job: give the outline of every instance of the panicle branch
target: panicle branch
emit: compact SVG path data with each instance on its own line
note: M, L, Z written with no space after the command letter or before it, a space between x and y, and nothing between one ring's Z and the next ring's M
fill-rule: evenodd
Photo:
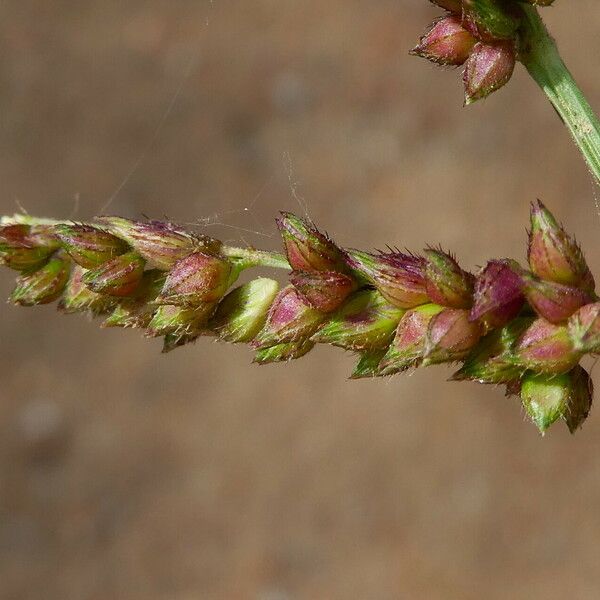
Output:
M561 418L572 432L584 422L592 403L592 382L579 363L584 355L600 353L600 307L593 277L578 245L540 201L532 205L526 268L511 259L490 260L476 275L462 268L455 257L439 248L427 247L422 253L370 252L342 248L307 220L285 212L277 221L286 254L226 246L215 239L189 232L171 223L102 217L91 223L61 222L19 215L3 218L0 228L0 262L19 273L10 301L25 307L58 301L59 311L103 318L102 326L142 329L148 337L162 337L164 353L208 335L230 343L249 343L258 365L301 358L318 344L331 344L359 355L352 378L387 376L434 364L459 363L452 380L506 385L507 395L519 395L527 413L542 432ZM288 286L262 276L235 287L241 272L257 265L291 270ZM455 3L443 1L448 9Z
M424 58L440 66L456 67L463 66L464 103L469 105L488 96L503 87L511 78L517 62L521 62L536 83L546 95L570 133L596 180L600 183L600 122L562 60L557 47L542 20L538 9L553 4L553 0L430 0L433 4L445 10L444 14L433 21L411 53Z
M434 4L445 10L445 14L434 20L411 53L441 66L464 66L463 77L466 106L486 97L506 84L512 76L517 60L521 60L527 53L530 40L525 26L527 19L533 16L539 20L535 6L549 6L554 0L429 0Z

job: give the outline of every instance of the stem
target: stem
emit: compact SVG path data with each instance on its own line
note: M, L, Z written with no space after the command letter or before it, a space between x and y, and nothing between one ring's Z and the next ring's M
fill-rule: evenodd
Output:
M258 266L290 270L292 270L285 256L276 252L261 251L250 248L242 248L227 246L223 246L221 252L225 257L241 259L244 263L244 267Z
M592 174L600 183L600 122L571 75L561 58L556 45L546 28L536 9L532 7L523 7L524 14L521 29L521 53L519 58L532 77L546 94L570 132L575 142L583 155Z
M221 253L228 258L232 258L239 259L243 268L254 267L265 267L292 270L286 258L283 254L276 252L262 251L251 248L241 248L224 245L221 249ZM0 217L0 225L16 224L31 225L56 225L67 221L34 217L26 214L17 213L11 216L4 216Z
M34 217L27 214L19 213L9 216L8 215L0 217L0 225L10 225L14 224L31 225L55 225L67 222L55 219Z

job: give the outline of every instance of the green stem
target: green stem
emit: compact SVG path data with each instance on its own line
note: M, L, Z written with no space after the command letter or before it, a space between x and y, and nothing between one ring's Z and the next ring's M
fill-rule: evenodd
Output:
M54 225L67 222L54 219L33 217L27 214L19 213L14 214L0 217L0 225L10 225L14 224L33 225Z
M229 258L234 258L241 259L244 263L244 267L265 267L292 270L285 256L276 252L261 251L250 248L242 248L227 246L222 246L221 253Z
M277 252L262 251L251 248L241 248L224 245L221 249L222 254L229 258L239 259L242 268L257 267L264 267L290 270L291 268L285 256ZM66 222L59 220L34 217L29 215L17 213L11 216L4 216L0 217L0 225L14 224L35 225L55 225Z
M536 9L532 7L523 7L524 15L521 28L521 38L520 59L532 77L546 94L570 132L586 161L590 170L598 182L600 182L600 122L567 68L561 58L556 45L546 28Z

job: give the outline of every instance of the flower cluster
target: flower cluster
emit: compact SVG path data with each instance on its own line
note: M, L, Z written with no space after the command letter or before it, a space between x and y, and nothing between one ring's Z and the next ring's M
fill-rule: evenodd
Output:
M442 66L464 66L463 77L465 92L465 104L470 104L489 95L506 84L512 76L518 55L521 4L515 0L430 0L435 4L446 10L446 14L436 19L421 38L419 44L412 50L413 54L420 56ZM553 0L528 0L529 4L546 6L551 4Z
M352 378L385 376L439 363L461 363L451 379L505 385L508 395L519 395L528 415L542 432L561 418L573 432L584 422L592 403L591 378L579 364L583 356L600 352L600 308L593 277L578 245L540 201L532 205L526 269L513 259L492 259L475 275L461 267L455 257L439 248L428 247L421 253L367 252L339 247L310 222L285 212L277 221L286 255L229 247L212 238L197 235L169 223L136 221L115 217L99 217L93 224L39 220L28 217L5 218L0 229L0 261L20 273L10 301L23 307L58 301L61 312L84 313L103 317L103 326L141 328L150 337L163 337L165 352L207 335L224 341L251 344L258 364L286 361L303 356L318 343L336 345L359 356ZM231 289L242 270L259 265L291 269L289 284L281 288L276 280L259 278Z

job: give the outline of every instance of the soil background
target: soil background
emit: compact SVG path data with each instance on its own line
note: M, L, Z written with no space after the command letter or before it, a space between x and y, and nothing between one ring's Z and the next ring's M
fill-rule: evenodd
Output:
M493 387L445 382L451 370L438 367L383 381L348 382L354 359L341 351L324 347L287 366L255 367L248 349L202 342L166 355L135 331L103 330L82 318L58 316L53 307L21 309L5 305L0 312L0 596L1 600L386 599L595 599L600 597L600 419L596 413L574 438L559 424L543 439L527 421L517 402ZM524 258L529 202L541 197L579 238L595 273L600 273L598 192L555 113L520 67L508 87L473 107L462 109L460 71L442 70L407 54L424 28L439 12L423 0L282 0L127 0L26 0L0 3L0 211L85 219L102 212L200 223L202 231L236 243L278 248L274 219L278 210L305 211L342 245L372 248L388 244L417 250L432 242L454 251L471 270L492 257ZM600 10L596 0L559 1L543 12L591 103L600 109ZM0 292L6 297L13 283L10 273L1 273Z

